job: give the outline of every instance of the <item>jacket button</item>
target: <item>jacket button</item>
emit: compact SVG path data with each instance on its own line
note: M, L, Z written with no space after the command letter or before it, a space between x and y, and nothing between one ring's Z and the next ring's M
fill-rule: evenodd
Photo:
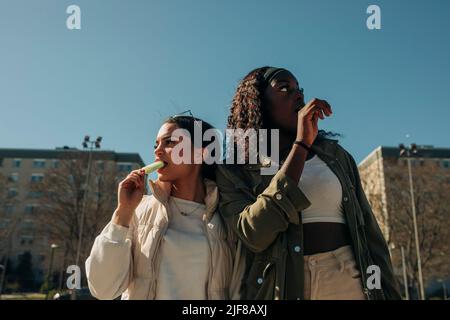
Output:
M258 284L262 284L263 283L263 279L262 278L258 278L257 281Z
M295 252L298 253L302 250L301 249L300 246L295 246L294 249Z
M282 199L282 195L278 193L275 195L275 197L277 200L281 200Z
M345 197L342 199L346 202L349 200L347 199L349 198Z

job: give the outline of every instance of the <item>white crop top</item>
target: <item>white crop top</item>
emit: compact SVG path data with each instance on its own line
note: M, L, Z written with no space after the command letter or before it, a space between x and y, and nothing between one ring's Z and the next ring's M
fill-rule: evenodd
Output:
M302 211L302 223L326 222L341 223L345 224L345 219L343 213L341 201L342 201L342 187L337 177L326 164L316 155L305 163L304 168L298 185L300 189L307 197L311 204L310 206Z

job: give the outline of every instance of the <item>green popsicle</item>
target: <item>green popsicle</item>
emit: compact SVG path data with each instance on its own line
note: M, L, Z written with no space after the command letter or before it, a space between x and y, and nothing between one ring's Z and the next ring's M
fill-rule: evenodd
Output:
M160 161L157 161L153 163L142 168L144 171L145 169L145 174L149 174L165 166L164 162Z

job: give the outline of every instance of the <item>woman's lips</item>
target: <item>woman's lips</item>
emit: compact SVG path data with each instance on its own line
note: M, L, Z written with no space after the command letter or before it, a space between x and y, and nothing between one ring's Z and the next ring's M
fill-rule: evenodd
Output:
M158 173L159 173L166 168L168 168L166 167L170 164L166 161L160 160L158 161L162 161L164 164L164 166L156 171Z
M160 161L164 163L166 167L167 164L168 166L168 162L164 160L158 158L154 160L156 161L154 162L159 161Z

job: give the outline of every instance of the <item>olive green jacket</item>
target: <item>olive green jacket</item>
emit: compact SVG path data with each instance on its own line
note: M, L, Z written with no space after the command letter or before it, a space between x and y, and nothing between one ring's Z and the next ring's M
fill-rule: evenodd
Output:
M240 295L245 299L303 299L304 280L303 257L303 250L298 251L298 247L303 248L303 234L301 216L301 211L310 206L310 202L294 181L280 171L273 175L261 175L260 168L271 164L270 163L250 165L235 165L225 164L218 167L216 174L220 194L219 211L231 229L237 234L244 244L247 264ZM393 271L387 245L362 188L356 163L350 154L341 147L334 139L316 140L312 147L313 151L322 159L337 176L342 186L342 206L351 237L353 250L356 262L361 273L362 286L368 299L401 299ZM372 265L380 267L381 289L370 289L373 277L369 279L369 289L366 281L374 272L366 269Z

